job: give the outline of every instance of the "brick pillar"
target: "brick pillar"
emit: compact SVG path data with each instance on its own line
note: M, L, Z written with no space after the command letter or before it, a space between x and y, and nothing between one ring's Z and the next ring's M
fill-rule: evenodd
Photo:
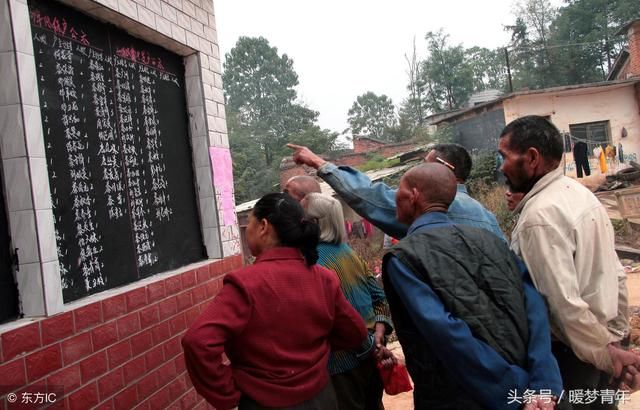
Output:
M636 77L640 76L640 19L636 19L630 26L627 31L629 46L629 50L630 58L629 63L628 76L632 77Z

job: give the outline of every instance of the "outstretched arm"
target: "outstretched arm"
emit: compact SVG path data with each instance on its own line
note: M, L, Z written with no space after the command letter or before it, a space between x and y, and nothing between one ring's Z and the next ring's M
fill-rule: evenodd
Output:
M340 198L359 214L387 234L399 239L406 235L408 227L398 221L396 217L395 190L383 183L374 183L364 174L354 168L343 166L339 167L324 160L306 147L293 144L287 144L288 147L294 150L293 156L295 163L308 165L318 170L318 175L333 188Z

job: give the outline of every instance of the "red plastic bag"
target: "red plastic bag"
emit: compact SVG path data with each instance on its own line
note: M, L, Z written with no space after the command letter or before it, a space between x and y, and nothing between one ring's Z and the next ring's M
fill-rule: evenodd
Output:
M391 367L383 367L379 362L377 365L384 387L386 394L391 395L395 395L413 390L408 372L404 364L398 363L395 364Z

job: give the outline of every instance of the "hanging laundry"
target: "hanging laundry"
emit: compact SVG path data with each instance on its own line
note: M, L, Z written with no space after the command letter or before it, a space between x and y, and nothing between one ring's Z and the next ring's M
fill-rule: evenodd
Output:
M590 169L588 157L587 153L588 151L588 147L586 143L578 141L580 142L576 142L573 149L574 159L576 166L577 177L582 179L583 175L583 171L586 176L590 176Z
M607 170L607 165L605 151L606 150L600 149L599 162L600 169L602 174L606 174Z

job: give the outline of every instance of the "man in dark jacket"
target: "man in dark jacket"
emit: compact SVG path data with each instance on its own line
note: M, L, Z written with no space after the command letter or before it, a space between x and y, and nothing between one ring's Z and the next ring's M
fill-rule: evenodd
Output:
M443 165L432 163L414 167L402 177L396 196L398 221L409 225L408 235L385 256L383 268L385 288L396 326L396 331L406 356L407 366L415 385L414 400L415 409L516 409L536 395L535 408L553 408L555 396L560 396L562 387L558 366L551 352L549 325L543 300L533 287L522 265L499 238L483 229L453 224L446 213L456 194L456 180L454 174Z

